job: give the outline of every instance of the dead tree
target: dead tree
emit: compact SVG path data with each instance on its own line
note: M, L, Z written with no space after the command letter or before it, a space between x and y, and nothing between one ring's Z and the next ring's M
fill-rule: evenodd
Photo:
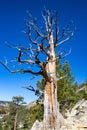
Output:
M46 82L44 93L44 109L43 130L57 130L59 129L61 124L60 117L59 108L57 98L57 80L64 78L65 77L60 77L56 76L56 61L57 63L60 59L65 57L70 54L71 50L70 50L66 53L63 51L58 51L58 47L63 44L67 41L73 36L74 32L75 31L70 29L71 22L64 27L61 32L61 34L59 32L58 21L58 17L56 12L51 12L48 10L44 10L42 16L43 16L44 26L42 29L38 28L38 26L36 22L36 20L28 11L29 19L30 20L26 20L27 27L27 31L23 31L28 37L30 42L29 46L26 47L22 46L14 46L8 45L9 47L14 48L18 50L18 55L15 61L14 59L14 62L16 62L20 65L19 66L22 64L27 65L28 67L27 69L23 69L11 70L7 65L7 61L6 64L0 61L0 62L6 69L12 73L30 73L37 76L41 75L45 78ZM30 89L33 91L35 91L32 86L29 86L29 90ZM37 69L34 68L38 67L37 68ZM43 30L43 34L42 32Z

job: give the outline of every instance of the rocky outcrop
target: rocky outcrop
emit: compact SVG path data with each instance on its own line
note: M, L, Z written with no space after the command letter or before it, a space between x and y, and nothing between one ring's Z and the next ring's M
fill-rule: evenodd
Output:
M43 130L43 123L38 121L37 119L35 122L36 123L34 123L32 128L30 129L33 130Z
M81 100L75 105L71 111L72 112L68 112L67 116L68 116L66 120L66 125L61 127L61 129L59 130L87 130L87 101L83 99Z
M38 102L34 101L30 103L26 106L28 109L29 109L35 106L37 103Z
M62 125L60 129L57 130L87 130L87 101L83 99L81 100L75 105L71 111L70 113L68 110L67 115L67 119L65 119L65 125ZM36 121L33 126L31 130L44 130L43 127L43 123L38 121Z

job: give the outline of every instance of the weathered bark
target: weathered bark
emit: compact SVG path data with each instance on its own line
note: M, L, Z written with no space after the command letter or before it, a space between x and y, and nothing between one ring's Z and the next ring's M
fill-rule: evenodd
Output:
M53 82L51 83L47 82L45 92L44 107L44 130L54 130L59 127L57 126L59 125L60 128L60 124L58 124L58 113L59 113L58 106L56 98L56 85L55 87Z
M59 122L58 124L59 120L58 118L59 118L58 114L59 116L59 111L57 99L57 87L56 72L56 66L55 57L56 59L55 55L54 46L52 36L51 37L50 41L49 39L50 45L50 58L46 66L46 71L47 73L50 77L50 81L46 81L46 83L44 95L44 130L58 130L58 129L60 126Z

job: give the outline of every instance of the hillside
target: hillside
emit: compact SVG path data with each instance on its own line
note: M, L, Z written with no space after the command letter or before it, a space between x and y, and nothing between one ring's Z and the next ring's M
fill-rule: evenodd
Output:
M0 101L0 107L8 107L8 105L10 101Z

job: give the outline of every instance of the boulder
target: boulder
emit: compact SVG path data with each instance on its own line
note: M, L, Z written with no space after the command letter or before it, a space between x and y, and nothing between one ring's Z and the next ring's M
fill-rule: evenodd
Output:
M84 127L86 128L87 126L87 101L83 99L81 100L77 103L76 104L71 111L69 117L68 116L67 120L71 120L71 121L75 122L75 124L79 126Z
M64 130L82 130L87 130L87 101L83 99L78 102L76 104L71 111L70 113L69 110L67 116L68 114L68 117L66 120L66 122L65 129ZM63 125L60 130L63 130L63 129L64 127Z
M34 123L32 128L30 129L33 130L43 130L43 123L38 121L37 119L35 122L36 123Z

